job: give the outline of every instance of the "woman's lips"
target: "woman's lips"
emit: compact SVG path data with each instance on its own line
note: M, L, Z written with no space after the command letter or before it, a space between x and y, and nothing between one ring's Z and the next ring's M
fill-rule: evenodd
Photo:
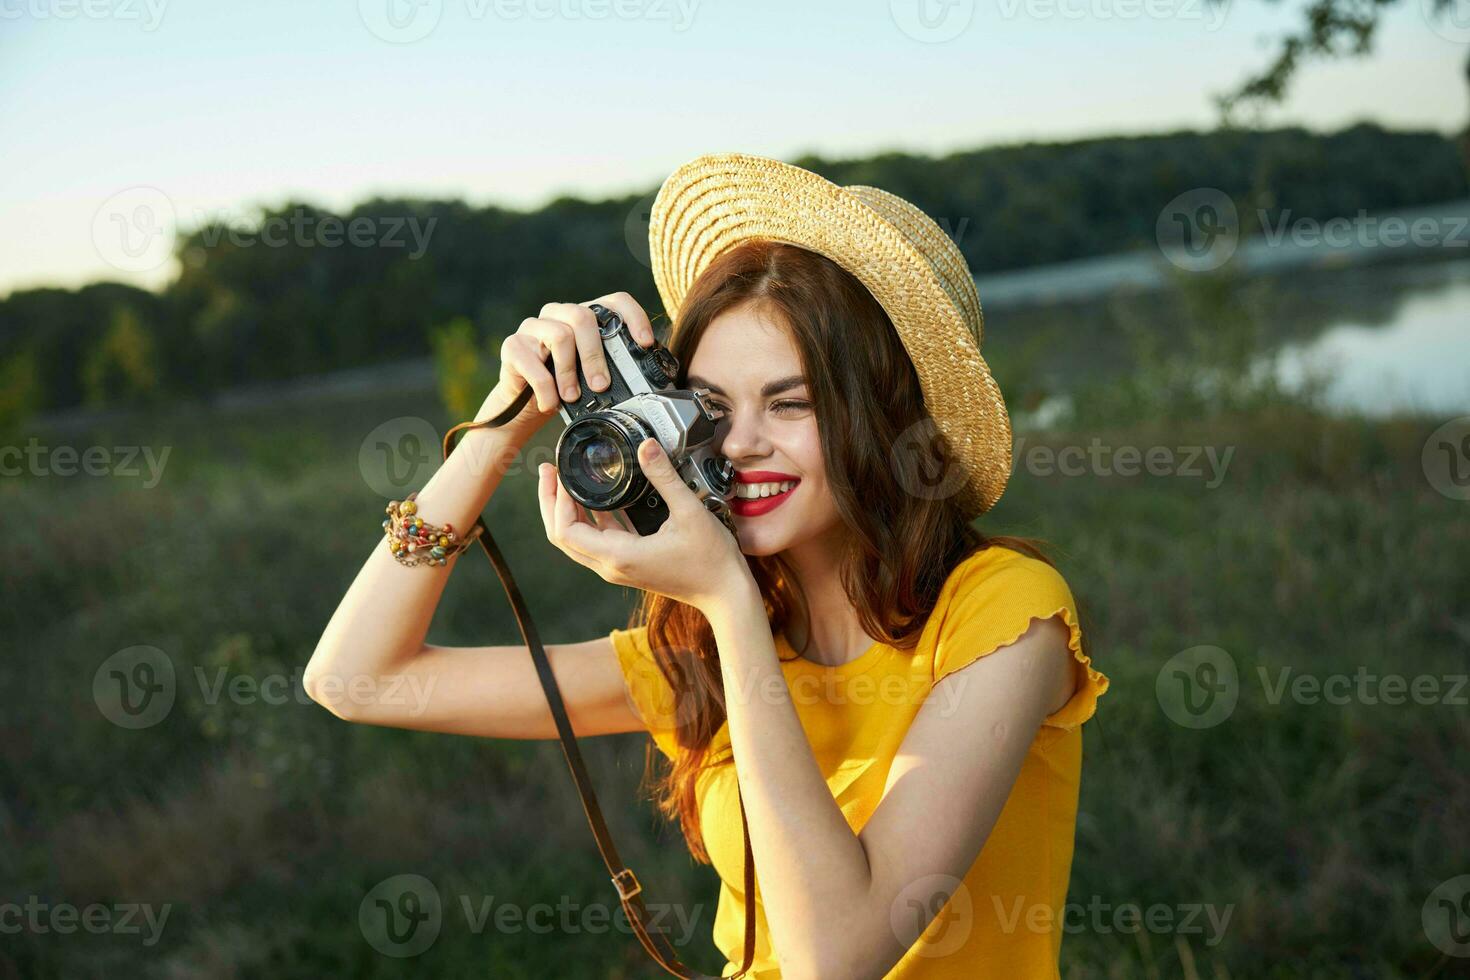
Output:
M764 497L752 498L732 497L729 502L732 513L742 517L753 517L768 513L786 501L800 484L799 479L794 486L783 492ZM736 475L739 483L777 482L783 479L791 479L783 474L773 474L764 470Z

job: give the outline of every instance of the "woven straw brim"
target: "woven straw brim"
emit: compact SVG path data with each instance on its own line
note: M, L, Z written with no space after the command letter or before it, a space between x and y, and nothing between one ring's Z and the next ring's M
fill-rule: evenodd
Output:
M690 288L710 263L727 249L750 239L769 239L802 247L831 259L861 281L888 314L917 372L927 409L951 445L968 478L957 492L961 507L972 516L988 510L1003 493L1011 471L1011 425L1001 392L980 352L982 317L978 295L963 256L935 222L912 204L879 189L859 186L843 188L809 171L774 160L741 154L703 155L677 169L662 185L650 214L650 244L653 276L666 312L678 330L678 311Z

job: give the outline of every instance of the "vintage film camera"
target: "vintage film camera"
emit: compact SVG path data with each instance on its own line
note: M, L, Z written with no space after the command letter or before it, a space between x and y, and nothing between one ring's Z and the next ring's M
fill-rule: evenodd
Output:
M555 447L560 481L572 497L589 510L620 511L639 535L654 534L668 517L668 506L644 476L636 457L636 447L644 438L655 437L668 454L681 478L732 533L736 533L728 502L734 490L734 465L714 449L721 412L708 403L706 389L683 390L673 387L680 363L661 343L647 349L639 346L620 316L599 304L590 304L597 319L611 380L608 390L595 393L587 383L582 364L578 362L579 399L561 404L560 415L567 424Z

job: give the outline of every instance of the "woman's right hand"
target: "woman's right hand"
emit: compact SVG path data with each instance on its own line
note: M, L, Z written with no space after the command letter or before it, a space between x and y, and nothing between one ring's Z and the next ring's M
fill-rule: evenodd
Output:
M559 409L563 401L575 401L580 395L577 372L578 360L593 391L604 391L610 386L610 373L591 303L597 303L617 313L628 326L636 342L646 349L656 342L649 319L640 305L626 292L618 292L582 304L547 303L536 317L528 317L501 345L500 379L485 400L475 420L490 419L508 407L529 386L534 395L517 415L503 427L523 440L531 437ZM548 353L553 360L550 369L546 363Z

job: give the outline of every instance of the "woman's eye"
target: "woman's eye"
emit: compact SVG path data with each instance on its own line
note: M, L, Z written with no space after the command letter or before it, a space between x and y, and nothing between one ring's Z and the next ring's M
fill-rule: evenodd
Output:
M773 403L773 409L779 412L791 412L804 410L811 407L809 402L797 400L784 400Z

